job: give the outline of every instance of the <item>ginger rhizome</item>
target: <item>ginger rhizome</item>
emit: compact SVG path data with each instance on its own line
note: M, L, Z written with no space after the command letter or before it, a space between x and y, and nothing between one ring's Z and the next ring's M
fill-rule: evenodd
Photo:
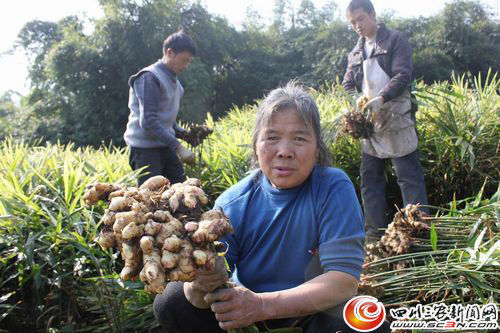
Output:
M426 222L427 214L419 209L419 205L408 204L407 206L396 213L393 220L388 226L383 235L378 241L369 243L365 246L366 257L364 266L365 270L361 275L360 282L358 286L358 294L363 295L370 295L374 297L380 297L384 291L384 287L374 284L373 271L367 274L367 267L372 263L382 261L387 258L408 254L411 252L411 248L414 242L414 237L425 237L422 235L430 232L430 225ZM384 270L403 271L410 266L410 262L406 258L388 263ZM425 238L429 238L426 234Z
M351 135L354 139L364 138L368 138L372 136L374 132L373 126L373 122L371 118L364 115L365 111L366 105L369 100L368 96L364 96L358 100L356 106L348 112L342 117L341 126L341 131L345 134Z
M100 221L101 229L97 242L103 248L118 248L125 265L120 274L121 280L135 280L138 276L145 285L145 290L152 293L162 293L167 281L193 281L197 268L214 269L217 252L217 241L224 235L233 231L228 219L223 212L216 210L203 211L204 207L209 201L201 187L201 181L194 178L172 185L164 176L156 176L149 179L138 188L114 184L96 183L87 185L83 199L87 205L96 205L101 199L109 204Z

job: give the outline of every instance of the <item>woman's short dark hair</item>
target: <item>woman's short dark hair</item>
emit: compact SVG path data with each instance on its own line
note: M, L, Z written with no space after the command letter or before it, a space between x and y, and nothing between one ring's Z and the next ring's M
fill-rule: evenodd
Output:
M369 0L352 0L349 4L347 8L347 12L352 12L359 8L363 9L363 10L369 14L370 14L375 11L374 7L371 1Z
M315 137L318 151L317 164L324 166L331 166L331 154L322 137L320 122L320 116L317 105L311 96L300 85L291 80L286 86L274 89L267 95L260 105L256 117L252 140L253 153L252 162L252 167L258 167L258 160L256 152L256 147L258 139L260 133L271 121L272 116L276 113L288 109L292 109L296 111L298 116L302 119L307 127L313 130Z
M184 31L180 30L168 36L163 43L163 47L164 53L166 49L171 48L175 54L187 51L192 54L191 55L195 56L197 52L197 48L196 44L192 38L187 34Z

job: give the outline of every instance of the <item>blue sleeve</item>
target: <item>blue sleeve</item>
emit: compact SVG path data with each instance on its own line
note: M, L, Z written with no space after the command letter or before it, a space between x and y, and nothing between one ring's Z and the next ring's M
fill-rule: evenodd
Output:
M322 204L319 216L319 256L322 267L324 271L339 271L347 273L359 279L364 259L364 241L365 237L364 222L358 200L352 183L345 175L345 179L340 180L330 186Z
M157 78L151 72L145 72L133 82L134 91L139 101L140 107L140 118L139 122L141 127L151 135L175 151L175 148L180 144L174 136L170 134L170 133L164 124L162 124L158 117L160 93L160 85Z

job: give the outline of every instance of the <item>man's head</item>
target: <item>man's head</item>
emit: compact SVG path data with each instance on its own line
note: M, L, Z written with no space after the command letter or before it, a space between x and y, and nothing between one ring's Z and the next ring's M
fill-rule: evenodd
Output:
M348 6L346 12L347 18L350 23L358 35L362 37L370 38L374 37L377 31L377 27L376 14L373 5L370 0L352 0Z
M196 55L197 51L197 47L193 39L188 35L181 30L168 36L165 40L163 44L163 60L166 65L173 71L177 74L179 74L187 68L192 59L192 57Z

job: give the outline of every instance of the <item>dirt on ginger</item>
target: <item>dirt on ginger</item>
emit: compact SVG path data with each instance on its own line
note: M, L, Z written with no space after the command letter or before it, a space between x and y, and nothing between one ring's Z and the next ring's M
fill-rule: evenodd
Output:
M371 117L366 117L364 113L367 101L370 99L366 96L364 96L358 100L355 108L352 109L343 116L341 122L341 132L349 135L356 139L363 138L368 138L372 136L374 132L373 122Z
M202 125L197 125L199 126L193 126L184 134L184 138L183 139L187 142L193 147L195 147L202 143L209 135L213 133L212 129L206 126Z

